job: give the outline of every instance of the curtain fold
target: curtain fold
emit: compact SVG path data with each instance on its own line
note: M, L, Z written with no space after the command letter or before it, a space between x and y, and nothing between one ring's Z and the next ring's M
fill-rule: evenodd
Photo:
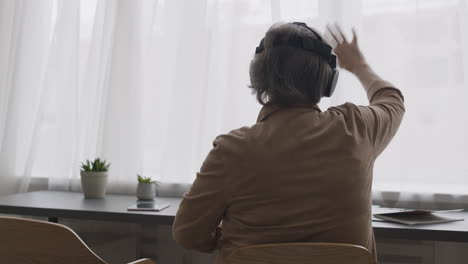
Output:
M142 2L123 1L118 4L116 13L112 52L110 56L112 60L108 77L108 90L105 98L106 102L104 116L102 121L103 131L101 155L112 163L111 191L125 192L126 186L134 187L136 180L136 173L140 170L142 155L142 142L141 131L142 127L141 112L142 63L144 54L140 44L143 40L143 30L149 25L143 22L140 16L142 12Z
M42 92L41 103L38 110L41 117L38 127L34 132L33 146L26 166L27 171L26 175L31 176L36 164L41 161L47 164L48 184L50 189L68 190L76 157L78 118L78 108L77 99L79 94L78 77L79 35L80 30L79 17L79 2L66 3L60 0L55 7L56 13L56 19L50 45L48 63L45 68L45 77L43 81L44 88ZM48 158L40 157L46 147L50 150ZM24 180L21 191L27 191L28 181ZM52 136L55 140L45 142L41 139Z
M254 125L260 106L250 94L248 68L257 44L272 23L280 21L304 21L321 31L328 22L339 21L347 31L352 24L357 27L361 45L368 60L382 76L401 88L405 96L408 111L400 131L393 142L376 163L374 188L378 190L435 192L442 185L448 193L455 186L468 186L468 170L464 161L468 153L468 111L465 106L468 99L467 4L466 0L401 1L287 0L204 0L200 1L178 0L139 1L107 0L62 1L58 0L3 0L0 6L0 194L27 190L31 179L45 177L51 190L80 190L79 161L101 157L111 162L109 192L134 193L137 173L165 182L191 183L217 135L240 127ZM367 104L365 94L354 76L342 71L335 96L320 103L321 108L350 101L359 104Z
M31 160L36 144L36 136L42 117L40 110L41 103L43 99L45 69L48 62L50 39L52 35L52 1L6 1L1 3L2 13L7 16L2 17L2 29L1 36L7 38L1 43L6 43L7 54L4 63L1 82L2 106L2 130L0 134L2 138L0 153L0 175L2 175L2 183L1 187L4 193L12 193L18 191L20 179L27 180L31 175ZM7 26L3 26L4 20Z

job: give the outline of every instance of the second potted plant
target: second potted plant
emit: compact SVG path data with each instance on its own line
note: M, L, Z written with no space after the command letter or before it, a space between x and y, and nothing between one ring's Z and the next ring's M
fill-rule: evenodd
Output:
M137 175L138 182L137 191L137 196L138 200L143 201L153 201L156 194L156 186L158 183L157 181L153 180L149 177L144 177L138 174Z
M86 162L81 164L81 180L82 190L86 199L93 198L102 198L105 196L108 174L108 169L110 165L104 160L101 161L100 158L96 158L94 161L86 160Z

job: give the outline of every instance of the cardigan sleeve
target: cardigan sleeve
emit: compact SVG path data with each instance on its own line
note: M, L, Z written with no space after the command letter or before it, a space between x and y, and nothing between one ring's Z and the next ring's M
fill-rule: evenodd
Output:
M172 229L174 239L181 245L186 248L209 253L216 249L219 236L218 231L218 227L225 211L224 182L224 167L218 137L213 141L213 148L209 153L201 167L191 188L184 196L177 213L175 219Z

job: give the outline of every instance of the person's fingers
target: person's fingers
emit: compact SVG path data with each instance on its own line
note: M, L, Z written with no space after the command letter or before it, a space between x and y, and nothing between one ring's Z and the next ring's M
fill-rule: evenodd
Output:
M340 38L339 40L338 36L333 30L330 25L327 25L327 29L330 34L332 38L337 44L337 45L341 43Z
M344 34L342 29L340 25L337 23L335 23L335 27L338 32L339 36L342 38L342 42L347 43L348 43L348 41Z
M330 26L328 23L326 26L326 31L325 35L331 40L335 42L337 42L337 38L336 37L332 31Z
M351 43L355 45L357 45L357 35L356 30L353 26L352 30L353 36L352 41Z
M324 36L324 40L326 40L326 43L334 49L337 47L338 43L336 43L336 42L333 38L326 35Z
M324 32L324 36L323 37L327 44L328 44L334 49L338 44L333 37L332 35L331 37L331 33L327 30L328 31Z

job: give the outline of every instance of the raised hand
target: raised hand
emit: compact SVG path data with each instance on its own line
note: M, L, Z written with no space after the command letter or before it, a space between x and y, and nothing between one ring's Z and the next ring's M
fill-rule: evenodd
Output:
M351 42L348 41L341 28L339 25L335 24L334 26L327 25L327 31L325 35L331 43L334 48L334 51L338 58L338 63L340 67L345 69L351 72L355 73L356 69L362 66L366 66L367 64L363 54L359 48L356 31L353 27L353 37Z

